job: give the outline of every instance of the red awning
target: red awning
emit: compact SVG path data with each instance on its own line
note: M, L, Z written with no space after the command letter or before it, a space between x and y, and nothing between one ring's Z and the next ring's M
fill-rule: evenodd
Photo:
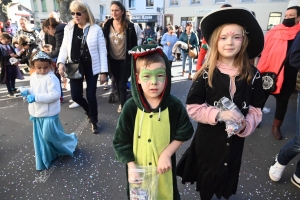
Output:
M18 11L20 12L16 12L15 15L19 16L23 16L28 17L26 16L31 16L31 14L27 12L23 11Z

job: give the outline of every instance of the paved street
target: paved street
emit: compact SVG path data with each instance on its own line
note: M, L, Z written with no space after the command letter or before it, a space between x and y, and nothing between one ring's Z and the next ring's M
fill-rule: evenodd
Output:
M0 85L0 199L28 199L32 200L39 199L59 200L64 199L94 199L121 200L126 199L126 185L124 164L116 162L112 145L112 139L119 114L117 112L118 104L108 104L108 91L103 90L103 86L99 86L97 91L99 114L100 133L96 135L91 134L91 126L88 122L81 108L69 109L70 91L64 92L65 100L61 107L60 119L67 133L74 132L78 135L78 145L73 157L61 156L55 161L50 169L38 173L35 169L35 162L32 133L32 124L29 120L29 116L27 108L28 103L23 101L22 97L12 98L6 97L7 93L5 85ZM268 174L269 167L279 150L295 134L295 115L297 94L292 94L286 118L281 130L284 134L284 140L280 141L275 140L271 134L270 130L274 114L274 98L270 97L266 106L271 109L270 113L264 115L263 122L260 128L246 139L237 195L229 199L238 200L244 199L261 200L269 199L274 200L299 199L300 189L296 187L290 182L290 178L294 172L299 155L287 166L281 181L277 184L270 181ZM192 82L186 78L181 78L181 62L175 62L172 71L172 94L178 97L184 103L186 96ZM195 191L195 185L182 185L178 177L179 189L183 200L194 200L199 199L199 193ZM191 142L187 141L178 151L177 156L178 160ZM29 86L28 76L25 80L17 82L17 86ZM193 123L195 128L197 123Z

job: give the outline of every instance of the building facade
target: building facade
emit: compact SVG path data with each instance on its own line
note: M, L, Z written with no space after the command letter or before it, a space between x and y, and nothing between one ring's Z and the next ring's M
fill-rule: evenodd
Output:
M58 13L59 15L59 2L56 0L30 0L31 2L32 10L34 13L34 18L35 26L40 28L44 20L48 18L50 12L54 11ZM105 16L109 13L110 13L110 6L111 0L100 0L96 1L92 0L85 0L88 4L96 20L96 22L100 22L105 20Z
M154 29L158 26L162 26L163 24L163 15L164 1L160 0L123 0L123 3L126 8L126 9L130 11L132 15L132 22L137 23L142 27L143 30L148 24L152 29Z
M7 9L8 15L8 19L10 19L12 24L18 27L19 27L19 19L22 17L26 18L27 20L31 22L31 27L35 26L34 25L33 12L28 8L21 3L19 2L14 1L8 5Z
M192 22L196 30L198 28L201 20L205 15L215 10L220 8L224 4L230 4L234 7L243 7L255 12L257 20L259 23L263 31L265 32L274 26L282 22L286 10L289 4L289 0L165 0L164 19L164 24L170 23L176 25L181 25L185 27L186 22Z

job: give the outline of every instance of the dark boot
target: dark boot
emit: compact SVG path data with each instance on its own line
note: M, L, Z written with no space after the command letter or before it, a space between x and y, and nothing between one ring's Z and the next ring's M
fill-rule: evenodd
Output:
M282 126L282 121L275 119L274 120L272 127L272 133L277 140L282 140L282 135L280 130L281 124Z

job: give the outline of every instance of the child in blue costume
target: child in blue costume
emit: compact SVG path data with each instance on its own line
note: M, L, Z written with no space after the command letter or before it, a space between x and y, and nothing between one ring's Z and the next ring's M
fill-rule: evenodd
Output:
M31 59L31 67L35 69L35 71L30 78L30 88L21 88L21 95L26 98L29 104L28 107L30 119L33 123L33 136L35 152L36 170L41 170L48 169L52 161L59 155L68 155L72 156L78 142L75 133L65 134L59 119L60 105L60 83L59 81L51 69L52 59L45 53L39 50Z
M135 47L130 52L132 55L131 86L132 98L127 101L122 111L118 121L113 141L115 153L118 160L126 165L126 169L133 169L139 166L152 166L156 168L159 175L158 188L158 195L156 199L163 200L167 200L180 199L175 172L176 164L176 151L184 141L189 140L192 136L194 130L186 111L180 100L170 94L171 82L171 72L168 59L159 45L144 45ZM134 183L136 179L131 173L127 174L129 183Z

